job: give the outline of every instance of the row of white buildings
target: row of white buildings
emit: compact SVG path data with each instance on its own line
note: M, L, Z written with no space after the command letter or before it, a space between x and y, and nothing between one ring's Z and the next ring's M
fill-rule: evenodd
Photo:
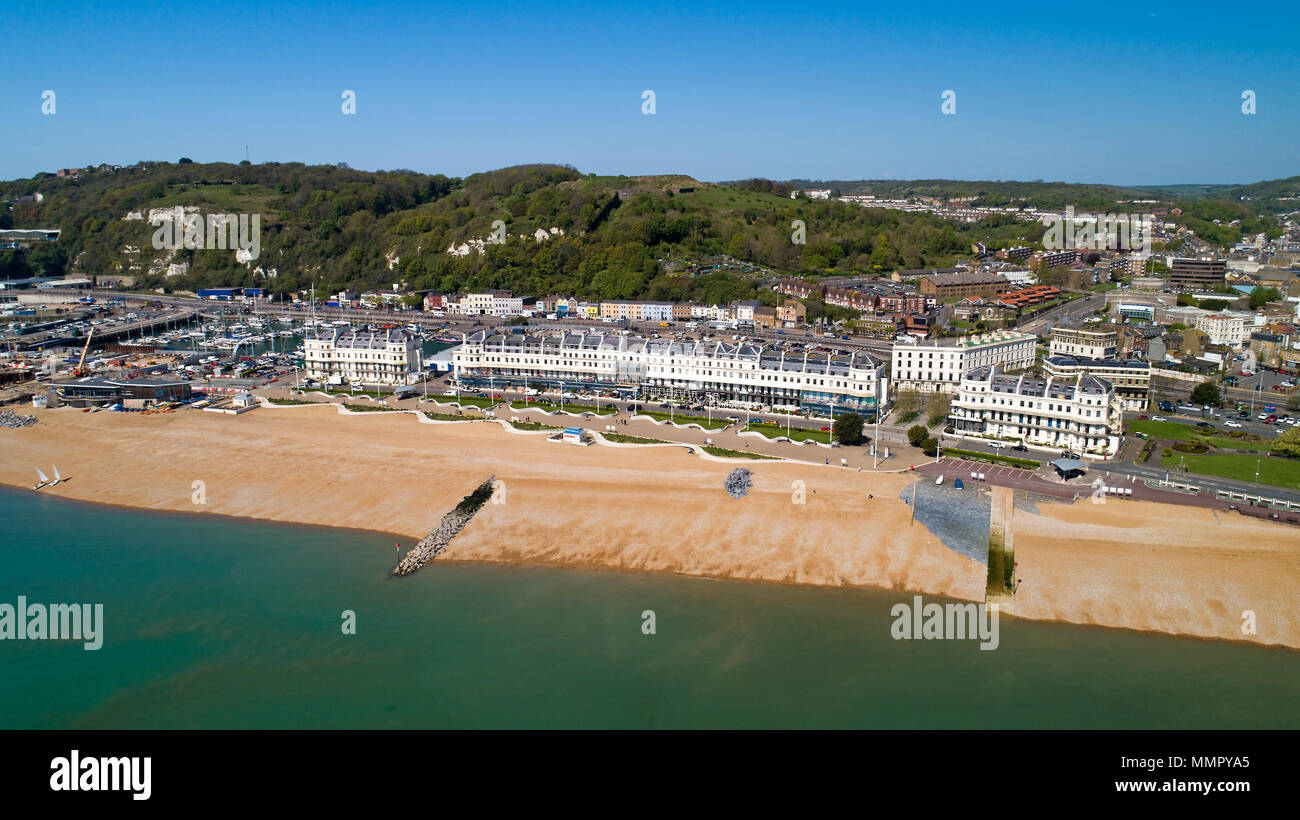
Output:
M851 411L873 416L888 404L889 385L884 362L864 352L829 352L780 347L747 340L656 339L620 334L556 332L538 335L479 333L471 334L452 354L454 370L463 384L489 387L510 385L602 390L628 395L670 397L737 405L769 405L779 408L807 407L817 410Z

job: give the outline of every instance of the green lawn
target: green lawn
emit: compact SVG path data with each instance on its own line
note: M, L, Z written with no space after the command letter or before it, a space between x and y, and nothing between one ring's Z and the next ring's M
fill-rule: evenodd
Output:
M1268 451L1272 449L1273 442L1268 440L1260 441L1252 441L1221 436L1213 436L1198 440L1212 446L1225 449L1240 449Z
M452 403L458 403L462 406L473 406L486 409L492 407L500 402L497 400L475 396L463 395L458 398L455 394L448 395L432 395L428 396L429 399L439 403L447 404Z
M674 413L670 417L670 413L643 410L635 414L649 417L658 420L670 420L678 424L689 424L693 423L710 430L718 430L724 428L728 423L723 418L715 417L711 421L706 417L693 416Z
M575 413L595 413L601 415L613 415L617 409L602 405L599 409L593 405L578 404L566 402L562 407L558 403L542 402L533 402L526 404L519 400L511 401L510 408L517 410L532 408L538 409L548 412L560 410Z
M794 427L787 433L785 427L751 423L745 430L760 433L769 439L780 436L796 441L810 440L826 444L830 443L831 433L818 430L811 430Z
M1257 462L1259 469L1259 480L1261 484L1294 489L1300 488L1300 460L1278 457L1261 457L1243 454L1229 454L1181 455L1175 452L1172 456L1162 458L1162 466L1169 469L1177 467L1181 459L1190 472L1254 483Z
M662 440L629 435L616 433L602 433L603 437L608 441L620 443L649 444L660 444L669 443Z
M510 424L516 429L528 431L539 431L543 430L550 431L554 431L564 429L560 427L529 421L511 421Z
M302 405L323 404L327 402L314 401L286 398L276 398L272 397L267 399L271 404L288 406L297 405Z
M423 411L424 415L431 420L452 421L475 421L481 417L475 416L466 416L428 411Z
M705 452L718 457L735 458L760 459L776 459L777 457L760 454L746 451L739 451L723 448L708 446L703 447Z
M379 399L392 394L391 391L387 393L383 393L376 391L360 390L352 391L344 389L330 389L322 391L330 395L337 395L353 397L369 397Z

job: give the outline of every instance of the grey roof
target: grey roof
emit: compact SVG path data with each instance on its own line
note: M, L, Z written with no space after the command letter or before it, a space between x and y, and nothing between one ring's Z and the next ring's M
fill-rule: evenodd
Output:
M1103 368L1129 368L1137 370L1145 370L1150 368L1150 363L1146 361L1129 359L1124 360L1116 359L1108 359L1102 360L1083 357L1077 357L1062 355L1046 357L1045 362L1057 366L1068 366Z
M1053 466L1062 472L1079 471L1086 471L1086 464L1082 460L1062 458L1052 462Z

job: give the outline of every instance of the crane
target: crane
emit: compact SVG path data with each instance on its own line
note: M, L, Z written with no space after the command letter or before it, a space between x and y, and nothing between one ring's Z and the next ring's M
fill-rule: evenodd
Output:
M83 368L91 340L96 328L92 326L87 335L87 339L78 363L73 375L79 377L85 375Z

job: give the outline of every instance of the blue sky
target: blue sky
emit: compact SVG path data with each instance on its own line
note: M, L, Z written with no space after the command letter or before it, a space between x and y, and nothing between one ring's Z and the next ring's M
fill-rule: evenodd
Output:
M53 1L8 8L0 37L4 79L0 91L0 179L101 162L153 160L239 161L247 147L252 161L344 162L361 169L403 168L460 175L526 162L565 162L592 173L686 173L707 181L750 177L830 179L891 178L1034 179L1130 184L1247 182L1300 174L1300 13L1298 4L1251 4L1238 13L1221 3L1047 4L872 2L636 4L594 3L125 3L70 4ZM342 115L340 94L355 90L357 114ZM957 114L941 115L941 93L956 92ZM1255 91L1257 114L1241 114L1243 89ZM656 92L656 114L641 114L643 90ZM41 114L45 89L56 92L56 114Z

